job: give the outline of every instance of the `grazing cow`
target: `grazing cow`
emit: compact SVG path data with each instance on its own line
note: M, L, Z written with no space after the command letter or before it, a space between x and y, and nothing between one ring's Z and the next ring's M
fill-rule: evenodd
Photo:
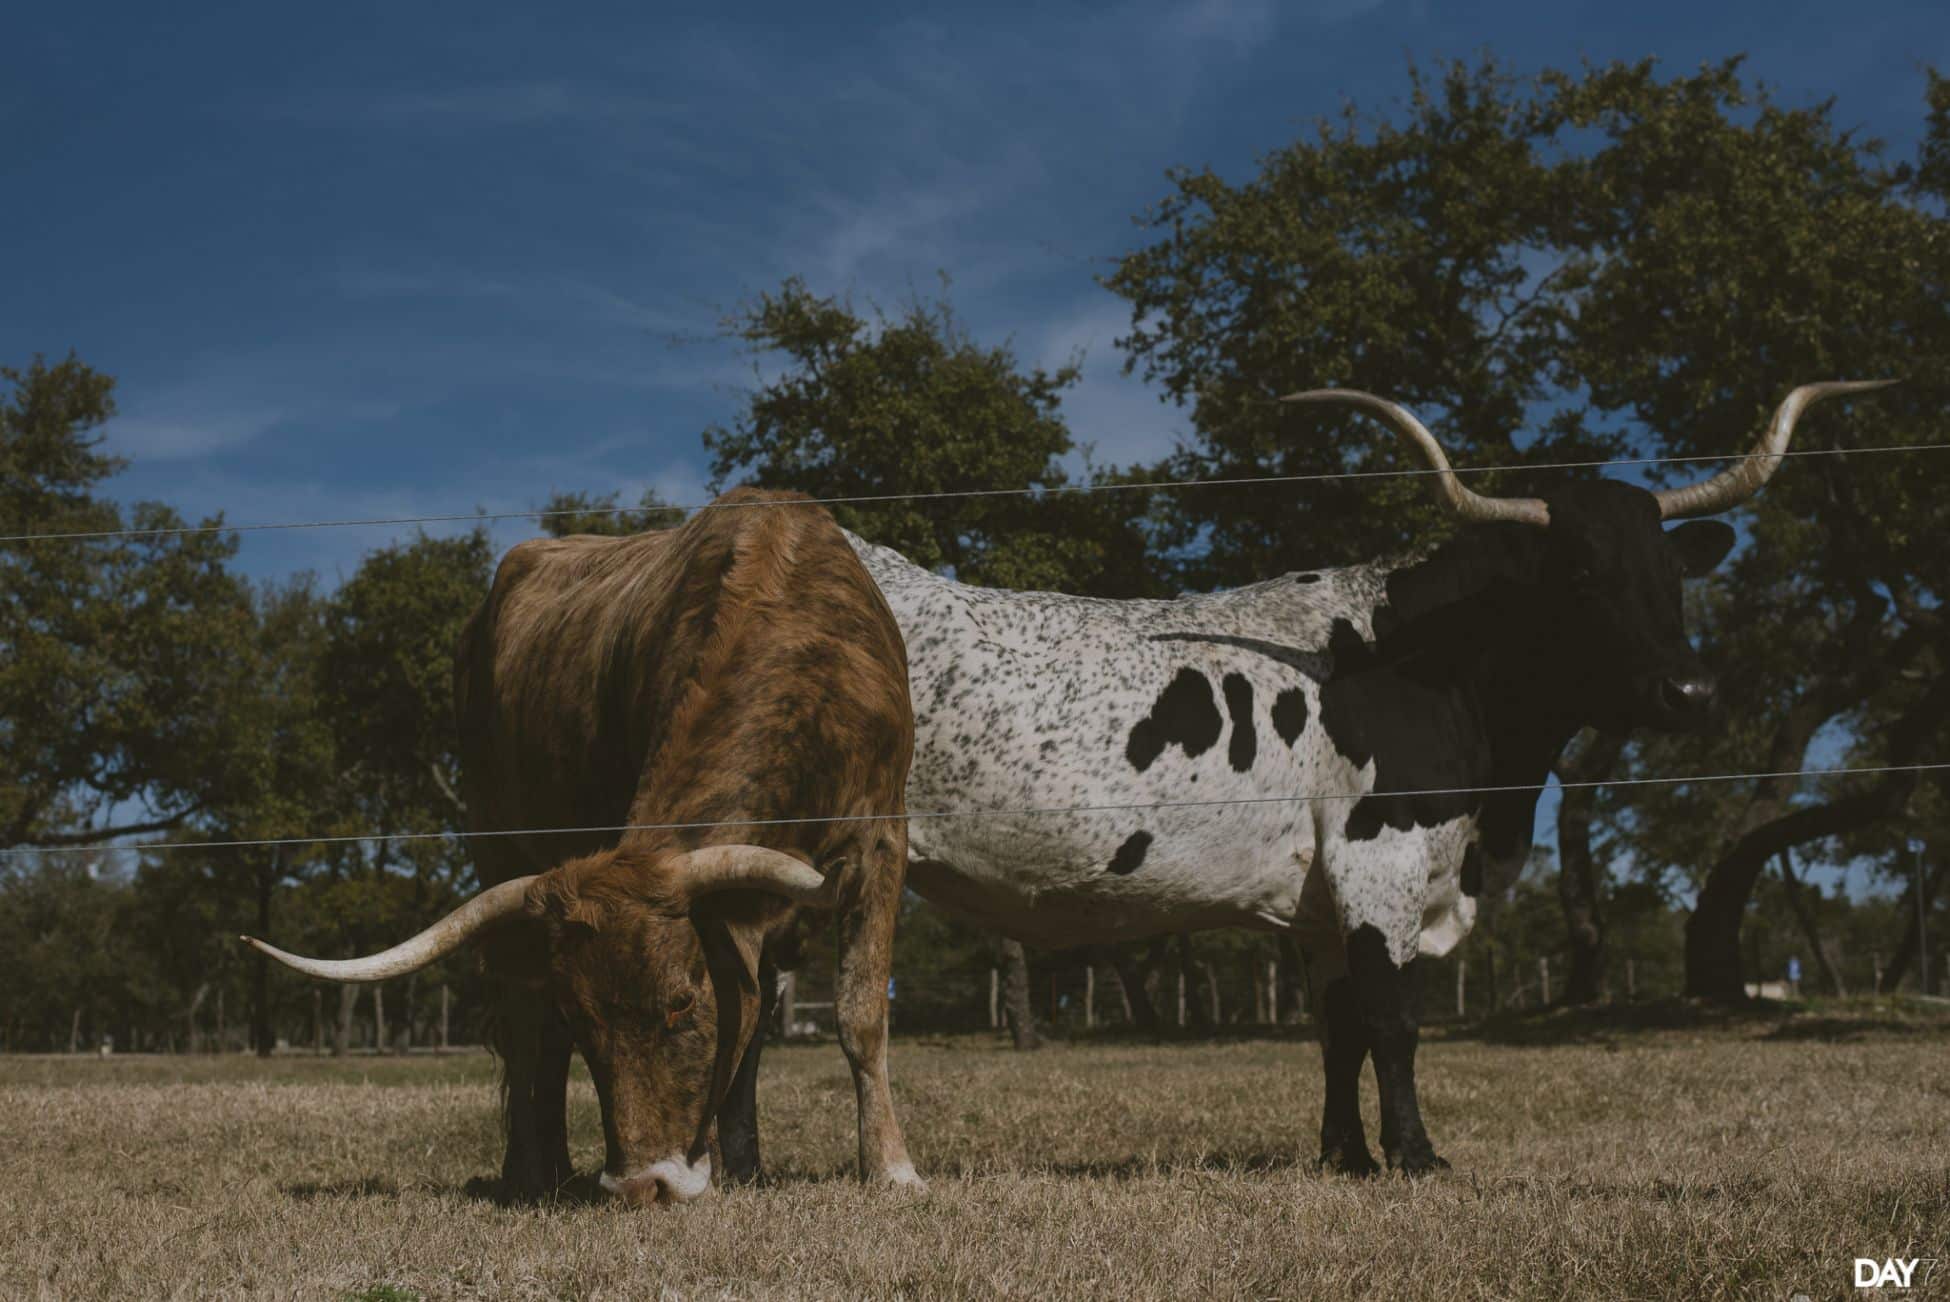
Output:
M1486 863L1507 869L1528 854L1538 793L1561 749L1580 727L1684 729L1704 725L1715 690L1682 625L1681 578L1711 570L1735 541L1727 524L1700 520L1663 530L1660 521L1724 511L1758 490L1778 464L1800 410L1820 398L1876 386L1842 382L1798 388L1781 406L1752 456L1701 484L1655 492L1614 481L1568 484L1539 499L1487 499L1462 486L1430 433L1404 408L1358 391L1311 391L1294 399L1354 404L1410 441L1434 469L1445 502L1472 525L1434 549L1342 569L1300 572L1232 591L1167 600L1103 600L968 587L924 571L890 550L853 540L902 626L916 706L916 747L907 800L914 811L1061 808L1075 812L914 820L909 884L928 899L1026 941L1059 947L1223 926L1293 931L1305 951L1324 1053L1323 1167L1374 1173L1358 1107L1359 1073L1372 1053L1381 1101L1381 1141L1388 1167L1415 1174L1441 1167L1419 1116L1413 1069L1418 1036L1417 955L1446 955L1471 928Z
M884 1051L891 942L907 857L902 795L913 741L903 643L888 608L829 514L795 495L732 491L679 528L627 538L576 537L528 542L511 549L456 650L456 692L469 823L484 891L420 936L377 956L339 962L299 959L251 941L288 965L328 980L379 980L412 971L479 936L495 993L494 1032L506 1089L506 1188L533 1197L572 1176L564 1115L571 1051L581 1050L598 1090L607 1150L601 1186L635 1203L687 1201L709 1187L711 1124L727 1106L749 1113L763 958L801 906L838 910L840 924L838 1027L857 1090L862 1177L918 1185L891 1104ZM726 1165L756 1174L755 1136L736 1153L725 1142Z

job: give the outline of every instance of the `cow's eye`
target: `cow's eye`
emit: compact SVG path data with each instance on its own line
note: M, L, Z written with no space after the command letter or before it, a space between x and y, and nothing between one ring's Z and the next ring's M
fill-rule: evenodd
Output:
M675 999L669 1007L666 1018L667 1026L674 1027L688 1016L694 1010L697 1000L696 991L691 991Z

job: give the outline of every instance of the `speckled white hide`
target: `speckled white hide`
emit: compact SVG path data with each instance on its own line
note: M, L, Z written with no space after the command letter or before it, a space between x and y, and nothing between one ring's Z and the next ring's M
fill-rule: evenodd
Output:
M1300 795L1359 796L1375 784L1374 762L1354 766L1331 742L1321 722L1320 688L1333 669L1328 635L1338 619L1368 639L1387 573L1413 558L1283 577L1230 592L1165 600L1107 600L978 588L939 578L892 551L848 535L891 606L906 641L918 732L907 796L910 812L1247 801L1194 807L912 820L910 886L932 901L1037 945L1068 946L1219 926L1294 929L1309 947L1338 950L1340 937L1367 923L1382 932L1394 962L1450 951L1473 923L1475 904L1459 890L1460 866L1477 829L1475 815L1352 841L1342 834L1355 799L1293 800Z

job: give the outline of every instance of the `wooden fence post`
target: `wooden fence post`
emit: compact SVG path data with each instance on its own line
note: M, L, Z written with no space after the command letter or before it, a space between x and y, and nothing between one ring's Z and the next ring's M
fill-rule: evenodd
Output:
M444 981L440 988L440 1008L439 1051L444 1052L449 1046L450 987Z
M989 1024L992 1029L998 1029L1000 1025L999 996L1000 974L997 968L991 967L989 974Z
M1085 1020L1086 1028L1094 1028L1095 1024L1094 1008L1095 976L1094 963L1085 967Z
M1268 1024L1278 1025L1280 1020L1278 1002L1278 959L1268 959L1266 966Z
M1456 1014L1459 1019L1466 1017L1466 999L1465 995L1467 963L1459 959L1456 974Z
M1182 969L1177 976L1177 1021L1180 1028L1185 1027L1187 1020L1186 983Z

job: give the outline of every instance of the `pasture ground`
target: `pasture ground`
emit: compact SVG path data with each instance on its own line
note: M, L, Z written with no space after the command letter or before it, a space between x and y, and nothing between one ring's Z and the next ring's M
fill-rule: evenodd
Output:
M0 1297L476 1297L833 1296L1562 1298L1854 1297L1853 1257L1950 1257L1950 1018L1925 1006L1882 1001L1721 1017L1684 1009L1534 1017L1433 1033L1420 1059L1425 1116L1453 1172L1423 1182L1318 1177L1312 1170L1322 1089L1310 1037L1070 1044L1019 1056L991 1038L896 1039L893 1064L898 1107L930 1193L924 1200L856 1185L851 1081L835 1044L770 1048L761 1085L761 1131L772 1187L731 1191L676 1211L631 1212L588 1200L585 1186L549 1207L503 1207L479 1191L500 1160L492 1061L484 1055L372 1059L0 1058ZM578 1162L593 1171L602 1156L595 1098L584 1078L572 1098ZM1910 1296L1950 1296L1950 1262ZM1374 1136L1372 1077L1363 1086Z

